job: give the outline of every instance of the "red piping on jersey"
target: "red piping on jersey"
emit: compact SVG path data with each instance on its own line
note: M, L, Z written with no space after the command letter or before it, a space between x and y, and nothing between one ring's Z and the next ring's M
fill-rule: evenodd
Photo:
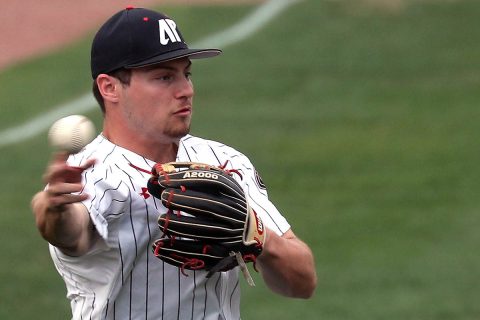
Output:
M137 170L138 170L145 173L152 174L152 171L151 170L147 170L139 167L131 163L129 163L129 165Z
M158 163L153 166L152 170L147 170L137 166L131 163L129 163L129 165L139 171L150 174L156 176L163 175L167 184L169 183L170 179L167 172L164 171L162 165Z

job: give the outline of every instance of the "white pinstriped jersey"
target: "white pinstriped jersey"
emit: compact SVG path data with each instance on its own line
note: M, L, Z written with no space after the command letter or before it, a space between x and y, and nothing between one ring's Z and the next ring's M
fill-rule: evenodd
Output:
M79 154L69 157L70 165L79 165L89 158L97 159L95 166L84 172L83 181L85 185L84 192L90 195L89 199L84 201L96 229L101 238L87 255L80 257L70 257L60 252L57 248L50 246L50 253L58 271L65 281L74 319L221 319L240 319L240 292L238 268L228 272L218 273L207 279L206 272L185 270L188 276L181 274L180 269L167 264L153 256L151 249L152 242L161 236L157 223L158 214L168 211L159 200L148 194L147 181L150 175L137 168L150 170L154 162L113 144L100 135ZM243 154L223 144L187 135L180 142L176 161L193 161L221 165L228 161L227 168L234 168L240 171L243 177L241 181L251 205L270 229L279 234L283 234L290 228L289 224L268 199L267 193L250 162Z

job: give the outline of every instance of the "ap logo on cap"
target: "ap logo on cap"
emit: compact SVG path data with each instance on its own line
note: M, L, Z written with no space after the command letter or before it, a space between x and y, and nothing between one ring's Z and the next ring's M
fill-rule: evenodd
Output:
M162 45L166 45L170 42L168 41L175 42L181 42L181 39L177 31L176 24L173 20L169 19L162 19L160 20L159 20L160 42Z

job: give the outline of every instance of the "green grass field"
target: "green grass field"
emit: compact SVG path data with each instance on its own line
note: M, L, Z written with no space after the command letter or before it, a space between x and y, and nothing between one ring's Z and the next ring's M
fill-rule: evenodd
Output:
M269 188L270 196L291 223L296 234L310 245L315 254L319 283L315 296L308 301L287 299L269 293L256 274L257 288L243 287L243 319L321 319L332 320L479 319L480 257L477 251L480 240L480 202L477 195L480 190L480 107L480 1L405 1L405 7L393 11L361 4L360 0L311 0L300 2L248 40L227 48L221 58L195 63L193 71L197 94L193 133L229 144L243 151L256 165ZM0 319L68 319L70 315L63 282L57 274L49 257L46 244L37 233L29 207L30 198L42 185L41 176L50 155L45 133L33 139L2 149L0 196L3 209L0 215ZM0 73L0 130L22 123L58 104L80 96L90 89L89 37L58 52L11 67ZM218 7L184 8L164 9L178 20L186 37L195 40L231 24L250 12L252 7ZM100 112L95 110L87 115L100 125Z

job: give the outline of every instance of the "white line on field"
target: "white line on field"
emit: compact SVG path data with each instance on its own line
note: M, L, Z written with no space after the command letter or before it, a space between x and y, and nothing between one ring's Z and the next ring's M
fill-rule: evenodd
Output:
M244 40L263 27L274 18L287 8L302 0L270 0L259 6L249 15L236 24L221 32L215 33L191 45L192 48L199 47L216 47L225 48L226 46L234 44ZM97 104L91 93L87 93L67 103L52 107L52 110L25 123L15 127L0 131L0 148L12 144L22 142L39 134L48 129L53 122L62 117L72 114L88 112L97 106Z

